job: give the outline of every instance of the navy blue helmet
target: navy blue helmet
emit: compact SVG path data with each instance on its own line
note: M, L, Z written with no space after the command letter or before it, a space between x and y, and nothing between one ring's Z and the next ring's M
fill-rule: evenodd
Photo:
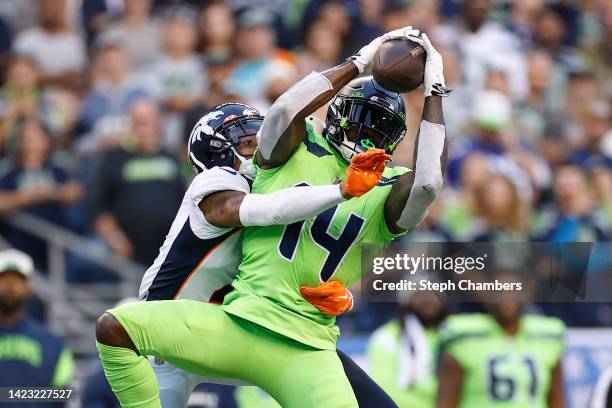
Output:
M194 170L198 173L216 166L227 166L232 167L238 154L236 149L242 137L256 134L263 122L264 118L255 108L241 103L224 103L213 108L199 120L191 132L188 143L188 156Z
M400 94L385 89L381 86L370 76L355 79L345 86L333 99L328 107L324 135L328 141L346 161L350 161L352 156L371 148L377 148L384 149L387 153L392 154L396 146L403 138L406 132L405 117L405 104Z

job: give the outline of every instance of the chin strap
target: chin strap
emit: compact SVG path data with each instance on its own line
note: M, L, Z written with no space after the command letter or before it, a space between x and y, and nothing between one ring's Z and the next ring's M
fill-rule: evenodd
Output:
M350 163L353 157L354 156L366 150L360 149L357 143L349 141L346 135L346 130L338 125L331 125L331 127L342 139L338 142L336 137L326 137L330 144L340 155L346 162ZM337 113L332 106L332 110L337 114Z
M253 181L256 175L256 170L254 165L252 159L247 159L243 156L232 146L231 149L235 155L241 162L238 171L241 175L250 180Z

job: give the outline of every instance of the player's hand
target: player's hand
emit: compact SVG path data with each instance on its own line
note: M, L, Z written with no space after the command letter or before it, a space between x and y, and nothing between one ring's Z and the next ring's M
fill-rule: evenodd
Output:
M310 303L323 313L329 316L337 316L351 310L353 306L353 294L338 281L326 281L320 283L318 287L314 288L303 286L300 289L302 296Z
M418 36L420 32L417 30L412 29L412 26L406 26L406 27L394 30L386 33L381 36L376 38L368 44L361 48L358 53L349 58L357 67L360 74L363 73L373 60L375 54L378 49L384 42L395 39L406 38L410 38L413 36Z
M378 37L382 39L381 43L391 40L409 38L412 36L418 36L420 32L418 29L413 29L412 26L407 26L402 28L391 31L384 34L380 37Z
M346 172L347 175L340 187L342 194L345 198L359 197L366 193L379 183L385 168L385 162L392 159L383 149L370 149L353 157L349 166Z
M443 72L443 61L441 56L438 51L434 48L426 34L422 32L422 34L413 35L411 34L408 39L421 45L426 50L426 58L424 78L425 97L432 96L447 96L452 92L451 88L446 87Z

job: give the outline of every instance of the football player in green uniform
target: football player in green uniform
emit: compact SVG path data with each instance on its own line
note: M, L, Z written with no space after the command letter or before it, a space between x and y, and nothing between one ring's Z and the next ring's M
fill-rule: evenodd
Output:
M313 218L287 225L245 228L243 239L243 262L222 307L190 300L164 301L127 305L109 311L99 321L98 348L107 378L124 407L159 407L154 378L147 374L145 365L138 365L139 354L157 356L181 368L201 375L235 379L258 385L285 407L357 407L357 402L335 349L339 332L333 317L322 312L306 300L310 288L336 281L347 287L360 279L361 246L365 244L386 245L396 236L414 228L422 219L441 188L446 149L441 97L451 93L444 83L441 57L425 35L408 27L383 35L364 47L348 61L323 73L314 72L295 85L275 102L258 133L258 149L255 159L257 175L252 187L252 193L263 194L293 186L328 184L344 178L349 162L354 155L376 148L391 154L405 134L405 108L401 95L383 89L370 78L353 79L370 64L379 46L388 39L406 38L422 44L427 53L425 72L425 101L422 120L415 147L415 172L399 167L385 169L380 184L361 196L345 201ZM304 119L332 99L324 131L321 135Z
M522 303L509 299L486 304L489 313L455 315L448 318L441 335L442 354L439 371L439 384L437 402L437 408L477 407L482 408L560 408L564 406L564 402L561 358L565 347L564 341L565 327L559 319L545 316L524 314Z
M437 389L436 368L439 349L439 327L448 314L449 308L445 298L439 297L436 292L419 290L409 296L398 296L399 310L399 317L385 324L373 332L368 343L368 351L369 374L395 401L399 408L434 408Z

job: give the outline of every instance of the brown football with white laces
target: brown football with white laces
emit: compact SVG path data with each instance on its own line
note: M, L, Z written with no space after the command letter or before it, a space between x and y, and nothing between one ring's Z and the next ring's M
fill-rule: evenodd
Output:
M420 45L407 39L396 39L387 41L380 46L374 57L372 68L372 73L375 80L386 89L395 92L404 93L412 91L416 89L423 83L424 77L426 50Z

